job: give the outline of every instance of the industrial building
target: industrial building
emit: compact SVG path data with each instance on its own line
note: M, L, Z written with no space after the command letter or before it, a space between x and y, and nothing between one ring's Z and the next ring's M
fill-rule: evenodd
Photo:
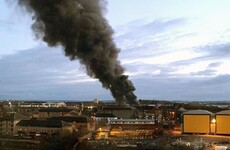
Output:
M225 135L229 134L228 135L230 134L230 130L229 126L230 122L230 110L226 110L216 113L216 134L227 134Z
M215 115L211 112L204 110L189 110L191 111L184 112L182 115L182 133L187 133L204 134L208 134L213 133L215 132L215 128L212 127L212 119L214 119Z

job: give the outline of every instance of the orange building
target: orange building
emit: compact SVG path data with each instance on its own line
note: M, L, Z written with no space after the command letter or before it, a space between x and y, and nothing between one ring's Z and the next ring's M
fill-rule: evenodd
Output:
M230 110L226 110L216 113L216 134L228 134L228 135L230 134L230 130L229 126L230 122Z
M211 122L214 117L215 117L213 113L205 110L190 110L192 111L188 111L182 114L182 133L195 133L208 134L212 133L211 128Z

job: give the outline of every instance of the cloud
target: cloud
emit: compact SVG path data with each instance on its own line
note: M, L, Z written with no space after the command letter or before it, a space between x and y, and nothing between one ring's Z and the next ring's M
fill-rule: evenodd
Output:
M216 75L216 70L208 69L205 70L192 73L190 73L194 76L198 76L202 77L203 75L203 77L214 76Z
M177 47L175 43L185 38L195 37L197 34L192 30L188 30L189 22L187 18L176 18L174 19L136 20L123 26L119 26L114 37L117 44L121 49L119 56L122 64L126 69L126 74L130 75L130 78L133 82L137 90L135 92L138 98L145 99L189 100L224 100L229 99L228 93L230 92L229 78L230 72L229 48L230 44L221 42L198 44L181 46ZM64 99L68 100L73 99L92 99L96 98L103 99L113 99L108 91L102 88L101 84L96 80L90 78L86 75L84 66L81 66L78 61L70 61L63 53L60 47L54 48L48 48L39 46L35 48L19 51L13 54L3 56L0 60L0 68L1 72L0 77L0 98L27 99Z
M212 58L216 59L221 58L230 58L230 43L228 42L224 43L216 43L211 45L207 45L199 48L197 51L201 51L205 53L207 58Z
M131 28L129 23L122 28L127 28L127 31L122 31L123 34L119 33L119 30L118 33L119 36L115 36L115 41L120 48L122 49L121 53L121 57L125 57L136 56L138 55L139 57L143 56L143 57L154 54L162 53L166 51L170 51L171 50L167 47L167 43L171 41L173 37L174 38L178 36L182 36L182 34L176 31L186 24L186 19L184 18L175 18L177 19L172 19L168 20L164 19L157 19L151 22L147 21L145 25L143 22L140 26L138 22L136 26L136 24L132 24Z
M1 72L0 77L0 98L2 99L6 98L19 99L88 99L92 99L98 96L104 99L111 98L110 94L104 89L98 87L102 87L99 82L88 77L85 72L84 68L76 61L71 61L65 56L60 48L37 47L37 48L21 51L14 54L8 55L0 59L0 68ZM90 95L88 89L91 89L90 92Z
M208 66L208 68L214 68L218 67L223 63L217 62L213 62L215 63L210 63Z
M0 20L0 29L2 30L6 28L10 28L8 27L11 26L13 22L2 20Z
M149 25L143 24L134 25L126 34L124 31L122 35L116 37L116 41L122 41L120 43L122 48L121 55L123 65L127 68L126 72L130 75L133 82L137 90L136 92L139 98L153 99L184 100L226 100L230 98L228 94L230 89L226 88L230 86L229 78L230 72L229 66L230 62L229 55L230 54L228 42L215 41L210 43L208 42L196 42L186 45L185 42L183 46L183 39L194 39L198 36L203 37L195 30L188 30L186 26L188 26L187 21L177 21L175 18L175 26L173 26L174 21L172 21L172 26L164 24L164 22L159 22L159 29L157 23L156 24L148 22ZM181 40L182 46L177 47L174 43ZM145 31L141 28L145 26ZM151 27L154 27L153 31ZM193 29L190 26L189 29Z
M229 74L224 76L218 76L214 78L180 78L164 78L156 77L158 78L151 77L153 78L148 78L134 79L134 84L138 85L137 91L137 95L143 96L139 98L145 99L149 99L180 100L197 100L201 101L206 100L229 100L230 98L229 94L230 90L229 85L230 87L230 78Z

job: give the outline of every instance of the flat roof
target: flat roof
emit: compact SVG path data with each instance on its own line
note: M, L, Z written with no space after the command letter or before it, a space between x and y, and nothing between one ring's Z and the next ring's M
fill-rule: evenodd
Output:
M190 110L188 111L183 113L183 115L191 115L189 114L194 115L192 114L197 115L209 115L214 116L214 113L211 112L206 110Z
M230 115L230 110L222 110L224 111L217 112L216 115Z

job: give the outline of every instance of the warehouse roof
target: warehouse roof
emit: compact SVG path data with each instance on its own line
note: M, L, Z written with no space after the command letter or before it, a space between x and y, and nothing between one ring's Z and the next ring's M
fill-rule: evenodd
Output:
M214 113L211 112L206 110L192 110L182 113L185 114L192 114L203 115L207 115L205 114L209 115L214 116Z
M223 111L217 112L216 115L230 115L230 110L225 110Z

